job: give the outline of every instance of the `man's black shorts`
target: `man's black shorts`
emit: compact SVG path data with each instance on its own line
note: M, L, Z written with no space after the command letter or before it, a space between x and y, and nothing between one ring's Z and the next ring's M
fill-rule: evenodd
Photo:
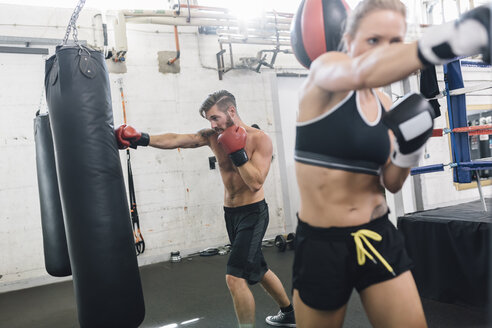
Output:
M298 220L295 242L295 255L293 271L293 288L297 289L303 302L310 307L320 310L336 310L347 303L354 287L358 292L374 284L394 278L393 274L388 270L378 258L374 256L377 263L373 263L368 257L362 266L358 264L357 253L354 238L351 234L361 229L366 229L376 232L382 237L381 241L368 239L373 246L389 264L393 269L396 276L412 268L412 262L405 249L403 238L386 215L360 226L348 227L336 227L324 228L314 227L302 221ZM374 255L369 248L365 247L371 255Z
M226 226L230 242L232 247L227 265L227 274L244 279L250 284L254 284L260 281L268 269L261 249L262 243L269 221L268 206L264 199L256 203L251 204L234 208L224 207Z

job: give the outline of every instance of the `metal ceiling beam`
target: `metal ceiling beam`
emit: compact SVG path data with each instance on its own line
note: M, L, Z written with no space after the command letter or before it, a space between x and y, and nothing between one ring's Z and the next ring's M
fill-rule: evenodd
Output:
M27 46L34 45L57 45L62 44L63 40L62 39L42 38L26 37L10 36L6 36L0 35L0 44L23 44ZM83 45L87 45L87 40L79 40L79 44ZM70 45L74 45L73 41L69 40L67 44Z
M50 51L46 48L40 48L22 47L18 47L0 46L0 53L4 53L23 54L31 54L44 55L48 55Z

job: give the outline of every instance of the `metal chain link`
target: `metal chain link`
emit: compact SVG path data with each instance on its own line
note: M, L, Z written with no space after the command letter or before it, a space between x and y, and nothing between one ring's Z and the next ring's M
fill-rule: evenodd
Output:
M274 9L273 13L274 12L275 25L276 41L276 49L278 50L280 47L279 33L277 17L277 13Z
M41 112L39 111L43 108L45 97L45 86L43 82L42 88L42 92L41 94L38 108L38 112Z
M76 25L77 20L80 13L82 9L85 4L86 0L79 0L79 1L71 17L68 25L67 28L65 36L63 40L63 45L66 45L71 31L72 31L74 42L76 45L80 46L78 42L78 31Z

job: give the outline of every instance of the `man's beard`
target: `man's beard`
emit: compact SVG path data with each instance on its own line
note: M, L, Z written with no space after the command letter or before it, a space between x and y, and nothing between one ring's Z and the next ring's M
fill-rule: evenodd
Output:
M234 122L228 113L226 113L227 117L226 124L226 128L228 128L235 124Z
M225 125L226 125L225 129L222 129L217 127L216 126L215 131L220 134L221 133L226 129L234 125L235 124L230 115L226 112L226 121Z

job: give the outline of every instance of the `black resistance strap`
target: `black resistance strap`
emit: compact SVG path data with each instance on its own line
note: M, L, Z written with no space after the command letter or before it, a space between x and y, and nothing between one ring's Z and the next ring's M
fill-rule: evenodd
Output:
M127 157L128 175L129 197L131 218L136 250L137 254L138 255L144 252L145 248L145 242L143 237L141 233L136 201L131 163L130 151L128 147L126 150ZM120 86L120 92L122 104L123 114L124 120L124 124L126 124L126 113L125 100L122 79L119 80Z

